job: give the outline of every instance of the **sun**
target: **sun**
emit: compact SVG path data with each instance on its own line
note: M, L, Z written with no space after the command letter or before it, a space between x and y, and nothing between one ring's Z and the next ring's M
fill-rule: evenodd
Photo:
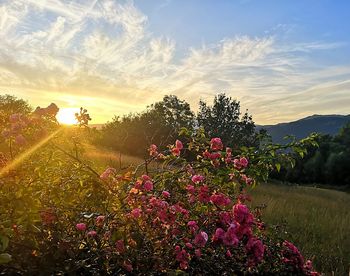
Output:
M57 121L61 124L69 125L73 125L77 123L77 121L75 117L75 113L79 112L79 108L60 108L60 109L56 116Z

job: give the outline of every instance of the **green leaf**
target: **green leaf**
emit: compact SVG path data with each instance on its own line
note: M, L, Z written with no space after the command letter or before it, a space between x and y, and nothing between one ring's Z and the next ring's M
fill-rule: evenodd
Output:
M281 164L280 163L276 163L275 166L278 172L280 172L281 166Z
M13 257L9 254L7 253L3 253L1 254L0 255L0 264L5 264L10 262L12 258Z
M9 239L7 236L1 235L0 236L0 251L5 251L7 247L8 247Z

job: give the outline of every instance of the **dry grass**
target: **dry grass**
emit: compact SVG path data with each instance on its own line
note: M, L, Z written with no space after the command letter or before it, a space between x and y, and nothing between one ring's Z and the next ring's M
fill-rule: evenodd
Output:
M314 263L317 269L328 274L335 273L335 275L348 275L350 266L350 195L346 193L333 190L324 189L309 187L280 185L274 184L263 184L252 191L254 205L267 204L263 217L266 222L270 224L286 224L287 232L284 233L285 238L295 242L306 257L314 259Z

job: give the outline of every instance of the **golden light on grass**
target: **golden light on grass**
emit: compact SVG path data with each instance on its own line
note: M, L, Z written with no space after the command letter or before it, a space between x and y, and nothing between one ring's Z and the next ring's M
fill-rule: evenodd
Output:
M68 125L73 125L77 123L77 121L75 117L75 113L79 112L79 108L60 108L60 109L56 117L58 122L61 124Z
M48 142L56 135L63 130L62 129L61 127L54 132L43 139L36 144L34 145L18 156L7 165L1 169L0 170L0 177L1 177L10 171L14 169L24 161L32 154L37 151L37 150L43 146Z

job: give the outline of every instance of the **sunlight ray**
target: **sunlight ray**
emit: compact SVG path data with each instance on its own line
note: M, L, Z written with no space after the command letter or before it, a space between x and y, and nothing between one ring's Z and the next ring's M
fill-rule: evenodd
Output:
M56 135L64 129L61 127L54 132L39 142L28 149L13 160L7 165L0 170L0 177L2 177L11 170L15 169L18 165L19 165L27 158L48 142Z

